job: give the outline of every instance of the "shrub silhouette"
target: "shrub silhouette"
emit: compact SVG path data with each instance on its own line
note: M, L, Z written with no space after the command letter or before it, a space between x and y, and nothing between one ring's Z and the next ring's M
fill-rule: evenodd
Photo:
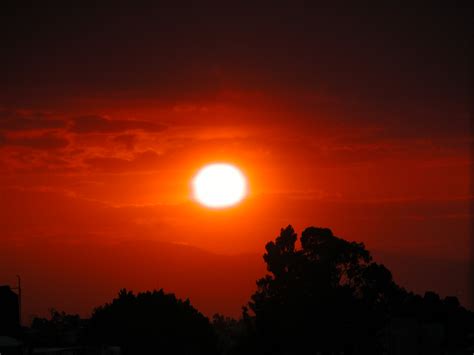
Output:
M163 290L134 294L123 288L111 303L98 308L94 311L89 324L89 337L91 342L97 344L117 345L121 347L124 354L152 354L157 353L190 354L216 354L216 338L212 327L208 319L191 306L189 300L181 301L172 294L165 294Z

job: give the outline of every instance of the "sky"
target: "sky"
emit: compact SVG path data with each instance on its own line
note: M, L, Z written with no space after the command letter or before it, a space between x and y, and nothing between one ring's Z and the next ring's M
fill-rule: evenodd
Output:
M219 312L237 317L266 270L262 259L265 243L275 238L282 227L292 224L299 233L307 226L329 227L340 238L363 242L377 261L388 266L399 284L420 294L427 290L458 297L465 306L473 308L468 271L472 241L469 228L472 217L470 106L472 46L470 8L398 7L314 6L220 4L173 7L140 5L87 7L83 5L52 7L39 3L27 7L2 5L1 40L6 51L0 58L0 283L15 285L17 273L23 278L23 322L54 308L86 316L97 306L111 300L121 287L137 291L160 288L186 299L207 315ZM192 200L191 180L201 166L215 162L229 162L239 167L249 180L249 195L242 203L224 210L209 210Z

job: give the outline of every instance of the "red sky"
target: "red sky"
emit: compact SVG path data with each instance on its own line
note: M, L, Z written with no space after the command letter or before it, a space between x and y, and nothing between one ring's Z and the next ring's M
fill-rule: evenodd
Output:
M472 191L469 184L471 169L469 119L469 18L461 9L318 8L136 8L44 8L8 9L1 36L9 49L1 60L3 81L0 86L0 221L2 244L0 251L0 283L15 283L15 274L21 274L24 285L24 321L53 307L87 315L95 307L111 299L122 286L136 291L161 287L182 297L190 297L192 303L209 316L217 311L236 316L255 288L255 280L266 272L261 257L266 242L274 238L282 227L291 224L300 232L309 225L328 227L344 239L363 241L379 262L386 263L401 285L421 293L428 289L458 297L470 308L468 274ZM204 163L224 161L238 165L250 180L250 195L241 205L225 210L208 210L191 201L190 179Z

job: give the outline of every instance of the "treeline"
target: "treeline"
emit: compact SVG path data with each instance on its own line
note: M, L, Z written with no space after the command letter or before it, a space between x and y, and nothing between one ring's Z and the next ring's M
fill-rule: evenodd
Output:
M135 294L124 289L109 303L95 309L89 320L53 311L50 319L34 318L31 327L31 340L37 346L66 346L84 344L92 346L111 345L119 346L122 354L277 354L308 354L308 349L313 353L330 354L334 353L357 354L411 353L414 349L420 353L460 353L474 349L474 313L462 307L456 297L440 298L435 292L427 292L422 296L407 291L395 283L389 270L384 266L375 262L362 243L349 242L333 235L330 229L310 227L303 231L299 239L292 226L283 229L275 240L267 243L264 258L269 273L257 281L257 289L242 310L242 316L237 320L217 314L210 320L193 307L188 300L182 301L162 290Z

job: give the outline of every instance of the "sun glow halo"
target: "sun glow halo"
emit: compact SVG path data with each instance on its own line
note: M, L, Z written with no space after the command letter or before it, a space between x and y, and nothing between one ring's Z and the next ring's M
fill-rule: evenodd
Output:
M220 208L229 207L238 203L244 198L247 192L247 182L245 177L239 169L232 165L224 163L217 163L204 166L196 175L193 180L193 191L194 197L197 201L205 206L212 208Z

